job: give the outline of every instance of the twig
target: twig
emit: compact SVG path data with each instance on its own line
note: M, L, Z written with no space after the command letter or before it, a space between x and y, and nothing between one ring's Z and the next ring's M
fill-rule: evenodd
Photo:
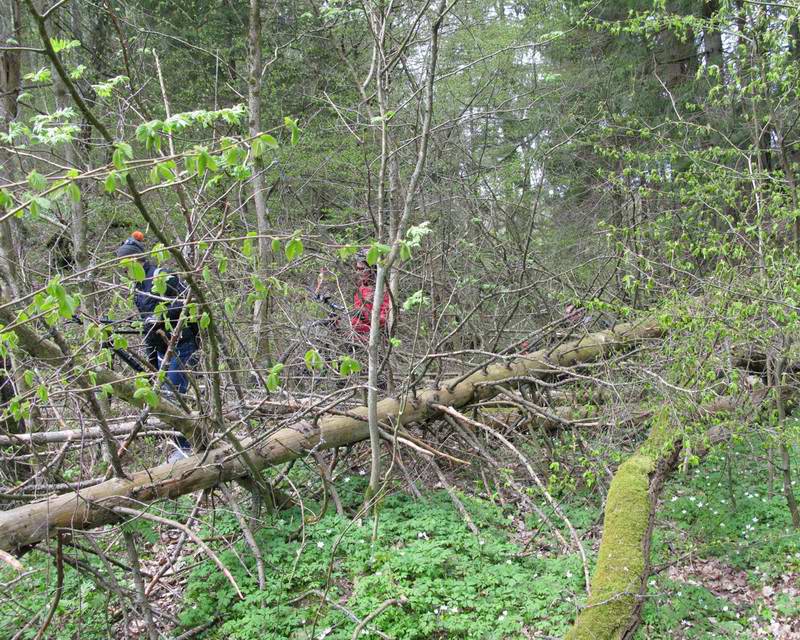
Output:
M41 640L43 637L54 616L63 591L64 570L63 565L63 533L59 532L57 539L56 554L55 558L57 575L56 580L56 587L54 597L49 611L47 616L33 640Z
M13 568L20 573L24 572L24 566L12 555L7 552L0 550L0 561L4 562L9 565Z
M430 463L454 505L461 515L470 531L478 537L479 531L469 513L464 505L458 497L439 466L436 464L435 460L429 460Z
M199 546L212 560L223 573L235 589L240 599L244 600L244 597L237 583L231 573L214 552L188 527L176 521L145 512L125 507L116 506L111 508L114 512L136 518L138 517L181 530Z
M265 590L266 586L263 556L251 529L233 493L227 485L221 483L220 488L226 501L233 512L242 530L246 542L252 551L256 564L259 590Z
M128 530L123 530L123 535L125 542L134 582L136 597L139 605L140 613L144 621L150 640L158 640L159 635L154 623L152 612L145 590L144 582L140 568L139 556L136 548L134 534Z
M406 604L408 600L404 595L399 598L391 598L386 600L377 607L374 611L369 614L357 625L351 638L351 640L356 640L362 632L366 625L382 613L391 606L396 605L402 606Z
M477 427L486 431L499 440L519 458L553 510L562 520L568 528L575 547L581 557L587 591L590 596L591 583L587 559L583 546L572 523L549 492L544 484L534 470L527 458L509 441L501 434L482 423L467 417L451 407L440 405L433 405L434 408L448 414L457 419Z

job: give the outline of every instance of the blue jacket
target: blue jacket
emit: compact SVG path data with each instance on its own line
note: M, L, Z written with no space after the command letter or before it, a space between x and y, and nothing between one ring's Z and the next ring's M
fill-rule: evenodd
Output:
M174 326L176 325L186 302L186 286L178 277L164 269L157 267L150 260L145 260L143 264L146 279L135 285L134 302L143 319L154 314L156 307L163 302L167 305L166 315ZM185 322L180 338L179 344L191 339L195 340L198 333L197 323ZM160 273L168 273L166 284L166 290L162 296L152 291L154 278Z

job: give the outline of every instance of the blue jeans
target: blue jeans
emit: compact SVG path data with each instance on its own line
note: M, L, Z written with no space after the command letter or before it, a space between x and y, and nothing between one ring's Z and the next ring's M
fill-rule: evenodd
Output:
M193 339L189 340L183 340L177 344L173 356L168 364L166 368L166 377L174 388L180 393L184 393L188 390L189 384L188 378L186 372L194 367L196 363L196 359L195 355L198 349L197 342ZM165 354L159 354L159 363L162 361Z
M166 376L171 385L181 394L186 393L189 386L189 382L186 372L194 367L197 361L196 354L198 347L196 340L192 339L190 340L183 340L176 345L174 354L166 369ZM180 435L175 437L175 441L181 449L189 450L192 446L184 436ZM159 354L159 365L163 360L164 353Z

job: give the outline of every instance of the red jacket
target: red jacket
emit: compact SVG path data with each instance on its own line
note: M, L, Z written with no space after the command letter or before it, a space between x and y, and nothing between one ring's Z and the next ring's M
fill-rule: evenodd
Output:
M369 284L363 284L358 286L354 294L354 313L351 319L351 324L355 332L359 334L369 334L371 325L371 315L373 307L374 287ZM379 323L381 327L385 326L388 317L390 306L389 294L385 290L383 300L380 307Z

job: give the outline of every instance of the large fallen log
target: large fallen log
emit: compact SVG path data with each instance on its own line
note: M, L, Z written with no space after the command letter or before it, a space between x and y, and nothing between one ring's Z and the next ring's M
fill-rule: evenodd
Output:
M85 490L57 496L0 513L0 550L17 551L55 534L58 529L87 529L119 520L115 507L139 507L160 498L172 498L248 475L249 469L238 454L226 446L193 456L172 464L165 464L133 474L127 479L113 479ZM620 324L611 329L590 334L550 350L543 350L484 368L467 377L444 381L438 388L382 400L378 404L378 417L381 422L406 424L426 420L437 413L432 405L462 406L478 398L488 398L496 393L492 383L519 377L545 377L560 369L594 360L616 349L628 347L645 339L660 337L663 331L657 319L651 318L641 322ZM368 438L367 408L361 405L345 415L324 415L313 424L305 419L265 437L241 441L253 465L258 469L292 460L311 450L328 449L351 444ZM26 341L20 340L20 345L26 349Z

